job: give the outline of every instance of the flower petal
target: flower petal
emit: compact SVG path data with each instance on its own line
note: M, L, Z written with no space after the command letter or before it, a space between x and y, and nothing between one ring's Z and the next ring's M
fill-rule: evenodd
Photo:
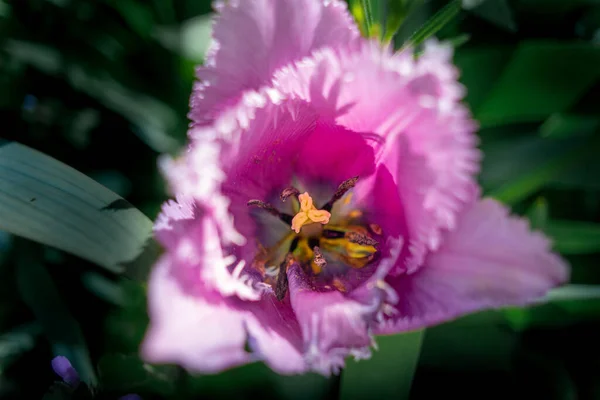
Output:
M305 370L305 364L298 350L298 330L291 318L285 314L285 310L276 310L272 298L266 297L264 301L244 303L235 298L228 300L209 290L200 291L197 286L193 292L181 285L180 278L173 274L179 266L166 256L156 265L149 283L149 309L151 324L142 346L142 355L146 361L156 363L176 363L191 371L210 373L215 373L224 369L254 361L263 360L272 368L281 373L297 373Z
M51 362L52 367L55 373L61 377L65 383L72 387L76 387L80 382L80 378L77 372L72 366L70 362L66 357L62 356L56 356Z
M549 250L549 242L541 233L529 231L527 222L520 218L509 216L508 211L502 204L490 199L484 199L471 206L460 216L457 229L447 233L443 244L438 251L428 255L424 266L413 274L388 278L388 283L398 292L397 314L378 328L376 333L392 333L413 329L446 321L467 313L484 309L533 303L550 289L567 281L569 272L566 263Z
M371 297L372 304L364 304L347 297L335 289L326 291L315 291L308 277L298 264L293 264L288 271L288 277L291 303L302 330L306 361L311 369L324 375L328 375L332 372L337 374L344 365L345 358L349 355L354 355L359 358L368 358L370 354L370 347L373 342L368 325L379 306L379 299L376 295Z
M344 2L335 0L231 0L215 4L218 15L213 28L213 44L208 53L204 67L198 69L197 76L200 81L196 86L191 99L191 110L189 117L197 124L210 123L222 110L235 103L243 91L257 89L270 81L274 71L282 66L306 56L316 49L327 46L340 46L348 44L360 36Z
M429 41L423 54L415 61L411 48L395 54L372 43L345 49L322 49L310 57L282 69L275 74L274 84L282 93L309 101L321 116L328 116L341 125L356 132L362 132L375 138L376 161L386 165L398 187L404 208L409 235L407 239L412 256L407 259L406 267L400 266L393 273L400 273L406 269L413 271L422 264L426 251L439 248L443 229L453 229L456 225L456 217L465 204L479 168L480 155L476 148L475 124L466 108L459 101L465 91L456 79L457 72L450 62L452 52L450 48Z

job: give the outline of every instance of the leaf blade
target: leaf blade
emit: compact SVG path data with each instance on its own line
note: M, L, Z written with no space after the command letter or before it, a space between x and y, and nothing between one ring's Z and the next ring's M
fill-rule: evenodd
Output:
M412 381L419 357L424 331L420 330L399 335L377 337L377 341L379 349L373 354L371 359L353 363L348 363L342 375L340 394L341 400L383 398L408 399Z
M148 218L119 196L72 168L46 155L14 142L0 142L0 229L28 239L54 247L75 255L99 265L115 273L123 272L123 264L137 257L151 233L152 223Z

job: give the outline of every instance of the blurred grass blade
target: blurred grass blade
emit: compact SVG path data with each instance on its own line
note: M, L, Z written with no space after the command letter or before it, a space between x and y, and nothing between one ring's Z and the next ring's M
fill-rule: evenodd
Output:
M591 222L560 220L549 220L544 230L547 235L550 236L554 244L554 249L562 254L583 254L600 252L600 224Z
M548 119L546 119L539 129L540 135L543 137L554 138L566 138L576 136L583 136L591 134L600 127L600 117L595 115L580 115L565 113L552 114Z
M458 0L453 0L434 15L419 29L410 36L405 45L408 46L417 46L435 34L458 15L461 9L461 2Z
M151 234L152 222L138 210L125 200L76 170L48 156L22 145L12 142L0 141L0 229L65 251L97 264L113 272L123 272L123 265L137 258Z
M579 300L600 299L600 285L586 285L572 284L551 290L546 297L546 301L564 301Z
M542 197L538 197L528 211L527 216L530 222L531 230L539 230L543 231L547 224L549 211L548 203L546 199Z
M349 2L350 10L355 19L360 30L363 36L368 37L372 37L372 23L373 25L372 4L373 0L350 0Z
M21 242L17 248L18 252L17 267L17 285L23 300L32 311L41 325L52 346L54 356L61 355L67 357L80 376L81 380L92 386L97 385L97 379L83 335L79 325L70 314L65 305L47 270L39 263L34 253L37 249L28 242ZM50 369L50 359L47 365Z
M600 76L600 68L590 68L590 65L600 65L600 47L588 43L529 40L521 43L484 103L475 112L476 117L484 127L517 122L534 122L541 121L554 113L563 111L577 102L596 81Z
M81 279L84 287L85 287L91 292L103 300L111 304L118 306L123 306L125 303L125 295L122 286L120 286L118 282L115 282L96 272L87 272L82 275Z
M37 322L33 322L13 329L0 335L0 376L3 375L3 371L8 367L22 355L27 352L33 349L35 345L37 337L41 332L41 327Z
M342 373L340 395L340 399L344 400L365 399L392 399L401 400L408 399L415 370L418 362L424 331L421 330L398 335L377 337L378 350L374 351L371 359L358 362L348 361L346 367Z

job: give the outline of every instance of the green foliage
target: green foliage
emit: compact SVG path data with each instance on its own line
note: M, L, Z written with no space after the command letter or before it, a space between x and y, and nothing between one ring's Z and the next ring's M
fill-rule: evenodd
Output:
M355 362L349 361L347 366L342 376L341 384L340 399L346 400L363 399L370 399L374 397L404 399L408 398L414 374L419 358L424 331L420 330L399 335L378 337L377 342L378 349L374 352L370 360Z
M0 144L0 181L3 189L0 193L0 229L70 252L115 272L123 272L124 263L134 261L141 252L150 235L152 222L128 202L100 185L91 179L54 159L19 144L5 142Z
M379 348L370 360L349 364L339 380L314 375L281 377L260 362L212 376L192 376L173 366L149 366L136 355L148 323L144 280L160 249L149 238L152 220L167 194L156 167L157 155L178 151L185 141L188 104L195 64L201 62L207 49L211 18L209 2L185 0L23 0L0 3L0 106L6 142L0 145L0 229L64 251L59 252L0 233L0 395L42 398L38 382L32 382L31 370L47 372L45 383L55 378L49 368L51 354L67 355L87 382L96 383L96 374L114 398L130 390L149 398L261 398L265 399L336 398L432 398L441 387L445 397L505 399L518 393L531 398L596 398L599 393L598 347L600 224L600 142L599 50L600 6L597 0L349 0L349 6L364 35L400 47L420 44L434 36L451 42L456 48L455 61L467 90L466 101L483 128L479 131L484 158L480 180L485 193L510 204L516 212L528 217L533 228L547 234L572 267L571 284L550 293L539 305L476 314L420 332L378 338ZM57 383L43 398L56 399L71 398L72 391Z

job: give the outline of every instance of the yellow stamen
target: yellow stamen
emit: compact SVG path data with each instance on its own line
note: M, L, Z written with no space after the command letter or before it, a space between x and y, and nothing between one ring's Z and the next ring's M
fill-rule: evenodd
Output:
M324 225L328 223L331 215L327 210L317 210L314 205L312 197L306 192L298 196L301 209L294 217L292 220L292 225L291 229L298 233L299 233L302 226L312 223L320 223Z

